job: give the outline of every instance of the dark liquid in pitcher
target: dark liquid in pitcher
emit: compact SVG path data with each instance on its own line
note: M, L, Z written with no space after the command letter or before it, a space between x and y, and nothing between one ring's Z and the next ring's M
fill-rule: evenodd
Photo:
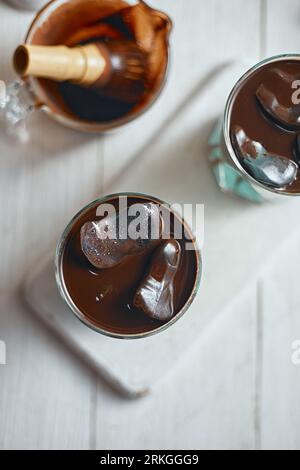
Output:
M163 83L168 60L168 35L170 28L170 23L167 17L162 13L152 9L142 2L133 5L125 0L66 0L50 10L51 3L40 13L29 31L26 42L30 44L50 46L57 45L64 45L71 47L98 42L116 41L120 43L125 41L134 42L147 54L144 74L132 84L128 84L128 77L123 72L119 74L120 80L124 77L124 87L120 86L115 94L118 79L117 66L112 81L101 87L86 87L68 82L60 82L44 79L37 79L38 87L34 82L34 91L41 105L46 105L54 114L77 122L80 129L80 123L95 124L99 123L101 129L107 123L113 127L115 122L125 122L142 110L153 101Z

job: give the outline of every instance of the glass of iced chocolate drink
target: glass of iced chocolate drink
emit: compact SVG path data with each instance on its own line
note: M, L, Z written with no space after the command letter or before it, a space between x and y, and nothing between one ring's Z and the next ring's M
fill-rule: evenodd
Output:
M117 338L139 338L151 335L165 329L175 322L187 311L195 296L199 285L201 272L201 258L192 232L182 217L167 204L154 197L135 193L120 193L98 199L82 209L70 222L64 231L58 244L56 256L56 279L61 295L74 313L84 324L100 333Z
M246 72L234 86L227 101L223 121L223 128L220 138L220 144L211 155L211 160L214 165L221 163L222 174L227 176L227 180L221 189L232 192L255 202L261 202L268 199L283 200L283 196L295 197L300 195L300 62L300 55L289 54L272 57L264 60Z

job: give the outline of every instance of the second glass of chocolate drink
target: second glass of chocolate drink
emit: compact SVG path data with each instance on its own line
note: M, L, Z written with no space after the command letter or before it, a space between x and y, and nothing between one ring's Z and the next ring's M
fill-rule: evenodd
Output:
M263 199L281 199L285 196L300 196L300 77L300 55L287 54L269 58L256 65L244 74L234 87L227 101L223 122L222 151L229 164L240 174L241 180L246 180Z
M117 338L139 338L151 335L165 329L181 317L189 307L195 297L199 284L201 272L201 260L194 236L184 220L167 204L154 197L135 193L121 193L104 197L93 202L84 208L73 218L64 231L58 244L56 256L56 278L61 295L74 313L83 323L100 333Z

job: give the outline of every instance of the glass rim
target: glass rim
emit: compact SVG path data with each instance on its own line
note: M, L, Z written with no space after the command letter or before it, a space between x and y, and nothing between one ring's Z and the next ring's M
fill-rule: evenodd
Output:
M100 204L111 199L124 196L145 198L158 203L170 209L170 204L156 197L147 194L136 192L117 192L100 197L87 204L74 215L66 226L59 238L57 245L55 254L54 267L56 283L60 294L62 298L76 317L86 326L99 333L109 337L121 339L135 339L149 337L167 329L183 316L189 308L194 300L199 289L202 276L202 257L201 252L195 239L192 242L195 248L196 266L195 278L192 290L186 302L183 306L169 321L154 329L149 331L137 333L120 333L111 331L96 325L85 315L81 311L76 305L68 291L64 279L62 267L62 258L67 237L74 224L83 213L87 211L95 205ZM192 230L182 216L180 216L182 223L190 235L193 235ZM170 211L176 216L178 216L175 210Z
M236 82L231 90L227 99L223 116L223 135L227 151L232 162L240 173L251 182L262 189L274 194L275 192L277 195L298 197L300 196L300 192L290 192L288 191L270 187L256 180L253 176L249 174L239 161L231 141L230 134L230 122L233 103L239 90L241 85L255 72L267 64L274 63L286 59L300 61L300 54L296 53L288 53L286 54L280 54L271 56L260 61L246 71Z
M152 7L147 4L147 6L165 19L168 25L166 37L166 67L164 71L163 76L157 86L151 99L141 106L138 110L108 122L86 121L74 118L61 114L42 101L43 91L38 80L34 77L28 77L27 82L31 93L36 100L38 100L39 108L58 122L67 127L80 131L94 133L109 132L129 124L137 118L144 114L156 101L160 96L166 84L169 74L171 59L169 36L173 26L171 18L164 12ZM31 43L32 35L39 24L46 20L56 8L70 0L50 0L37 12L28 29L25 38L25 43ZM133 0L138 3L144 0ZM130 0L126 0L130 5Z

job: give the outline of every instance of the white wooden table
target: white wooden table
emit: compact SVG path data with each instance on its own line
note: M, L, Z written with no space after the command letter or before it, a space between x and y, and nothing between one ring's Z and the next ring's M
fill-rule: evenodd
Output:
M33 117L34 128L30 145L21 146L0 135L0 213L1 217L0 278L0 339L7 343L7 366L0 365L0 448L125 449L198 449L223 448L227 449L300 448L299 419L300 368L291 363L292 342L300 337L299 238L292 237L289 244L274 256L257 283L250 286L246 295L235 300L202 335L190 362L181 363L175 374L162 384L157 392L143 399L130 401L116 395L25 309L19 295L20 287L28 269L54 244L62 228L77 209L100 193L142 146L145 139L161 125L186 93L220 61L245 57L254 62L265 56L283 52L296 52L300 50L300 6L298 0L202 0L152 0L151 4L169 12L175 24L172 40L174 54L171 73L176 77L162 96L159 106L150 111L144 133L137 134L134 142L126 140L126 130L120 134L94 138L62 128L44 116ZM14 48L23 38L32 17L31 13L17 12L2 2L0 8L0 78L10 80L13 76L9 61Z

